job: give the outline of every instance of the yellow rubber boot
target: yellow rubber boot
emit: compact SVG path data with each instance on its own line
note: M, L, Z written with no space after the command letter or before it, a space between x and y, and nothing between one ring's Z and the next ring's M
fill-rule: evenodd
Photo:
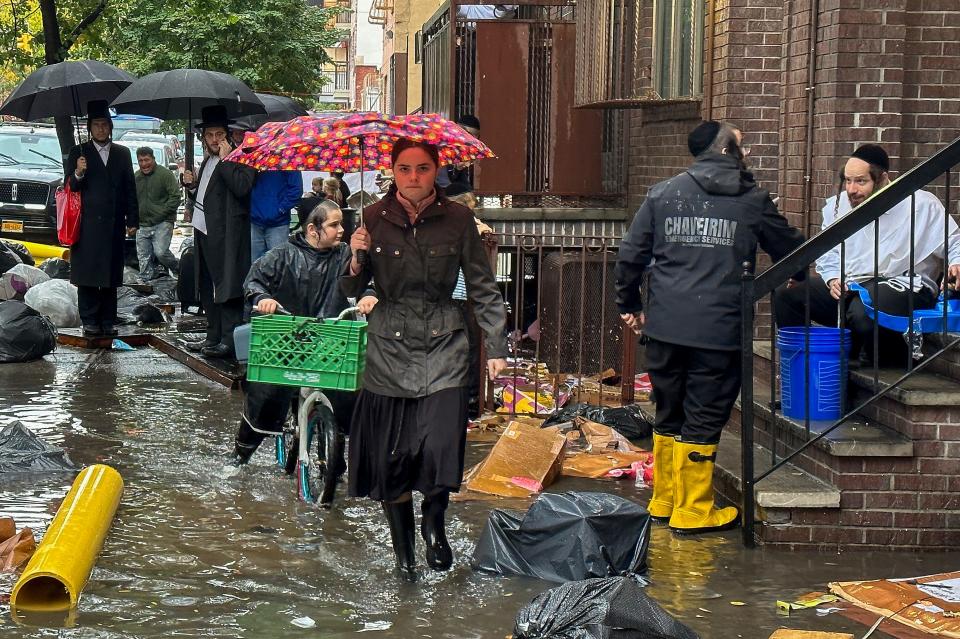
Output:
M653 433L653 453L654 457L653 476L653 494L647 508L652 519L664 521L669 520L673 512L674 506L674 494L673 447L676 439L672 436Z
M688 443L676 440L673 445L674 495L674 509L669 521L670 528L677 534L693 534L724 530L736 527L739 522L739 510L734 507L716 508L714 500L713 475L718 445Z

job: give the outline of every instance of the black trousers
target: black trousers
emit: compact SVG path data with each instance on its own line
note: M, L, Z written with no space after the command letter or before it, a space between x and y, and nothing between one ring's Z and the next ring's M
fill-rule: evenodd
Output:
M112 327L116 321L117 309L117 288L113 287L99 288L101 287L78 286L78 310L83 325L88 326Z
M243 323L244 302L242 297L230 299L222 303L214 303L214 289L213 280L206 262L204 246L209 240L204 237L200 242L200 250L195 253L199 256L197 267L199 278L199 287L198 294L208 321L206 339L215 344L221 343L234 350L234 329ZM203 235L197 231L196 236Z
M728 351L685 346L649 339L646 349L647 368L653 387L653 394L656 404L655 432L661 435L679 437L687 443L714 444L719 442L722 429L727 422L741 386L741 354L739 350Z
M913 308L917 310L934 308L937 300L936 294L926 287L914 293L898 282L885 278L877 278L860 283L868 290L874 308L888 314L903 316L909 315L911 294L913 298ZM862 350L869 359L873 360L873 337L874 323L868 314L858 294L849 292L843 298L844 326L851 330L851 358L856 358ZM805 283L792 288L780 287L775 292L775 312L777 326L803 326L805 319L804 307L806 300ZM833 327L838 326L838 307L840 303L832 297L823 279L818 275L809 278L810 296L810 320L817 324ZM878 334L880 364L903 365L910 353L902 334L880 327Z

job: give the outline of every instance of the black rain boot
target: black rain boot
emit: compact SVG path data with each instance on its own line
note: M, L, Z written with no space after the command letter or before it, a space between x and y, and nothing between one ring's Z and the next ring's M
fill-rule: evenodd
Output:
M235 438L235 447L229 458L227 464L235 466L239 466L247 464L252 456L256 451L263 440L265 436L252 430L245 420L241 420L240 426Z
M412 499L400 503L382 502L383 509L389 525L393 547L395 553L397 569L401 578L407 581L414 582L418 577L416 570L414 515Z
M449 570L453 562L453 555L445 534L444 514L449 504L449 492L444 491L429 499L425 497L422 503L422 510L421 533L426 545L426 556L427 562L431 569L438 571Z

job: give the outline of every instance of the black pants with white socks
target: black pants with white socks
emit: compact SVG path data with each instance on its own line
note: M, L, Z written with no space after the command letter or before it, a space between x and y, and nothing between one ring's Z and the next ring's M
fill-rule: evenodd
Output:
M655 432L661 435L679 437L686 443L715 444L719 442L722 429L728 420L734 403L740 391L742 374L740 350L720 350L681 345L660 341L650 338L646 350L647 369L651 379L656 407Z
M208 267L205 261L205 245L210 241L199 231L195 234L199 250L195 251L199 278L198 295L208 322L206 338L212 344L224 344L234 351L234 329L243 323L244 302L242 297L233 298L221 303L214 302L214 283Z
M899 282L888 278L877 278L860 283L869 293L873 307L887 314L907 317L910 310L910 297L913 296L913 310L932 309L937 303L937 293L925 287L916 292L912 292ZM844 326L851 331L851 358L855 359L863 351L872 362L874 321L869 317L860 297L855 293L849 292L843 297L844 311ZM777 327L803 326L805 321L806 283L791 288L781 287L775 291L775 307ZM832 297L823 279L819 275L808 278L810 314L810 322L829 327L838 327L838 301ZM880 361L885 364L904 364L909 353L906 343L901 334L880 327L878 333Z
M82 324L91 327L113 327L116 321L117 309L117 288L113 287L99 288L101 287L77 286L78 298L78 309Z

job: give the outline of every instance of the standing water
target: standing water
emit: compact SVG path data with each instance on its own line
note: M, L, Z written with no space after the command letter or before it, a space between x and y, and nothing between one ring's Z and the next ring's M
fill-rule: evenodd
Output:
M345 497L343 487L331 512L297 502L294 483L275 466L268 441L250 464L235 475L222 470L242 408L241 394L208 381L150 347L131 352L85 351L63 347L40 362L0 365L0 421L16 418L48 441L64 447L78 466L104 462L118 469L125 481L123 500L77 612L65 629L41 625L47 621L13 619L7 606L0 603L0 637L317 637L331 638L361 636L411 638L503 638L510 634L517 609L552 585L532 579L502 578L472 572L468 561L491 507L525 508L525 502L455 501L448 513L448 530L457 561L451 571L437 574L424 569L419 584L403 583L394 577L389 532L376 503ZM960 555L784 552L775 549L743 550L737 532L679 540L657 525L650 544L649 593L669 611L706 638L765 638L780 626L860 633L866 628L837 614L819 618L811 611L785 618L776 615L775 601L825 587L827 581L922 575L956 566ZM0 511L42 536L73 478L62 474L13 479L0 476ZM549 489L610 491L645 504L650 494L628 482L563 479ZM490 445L469 444L468 465L483 457ZM0 573L0 594L11 591L15 576Z

